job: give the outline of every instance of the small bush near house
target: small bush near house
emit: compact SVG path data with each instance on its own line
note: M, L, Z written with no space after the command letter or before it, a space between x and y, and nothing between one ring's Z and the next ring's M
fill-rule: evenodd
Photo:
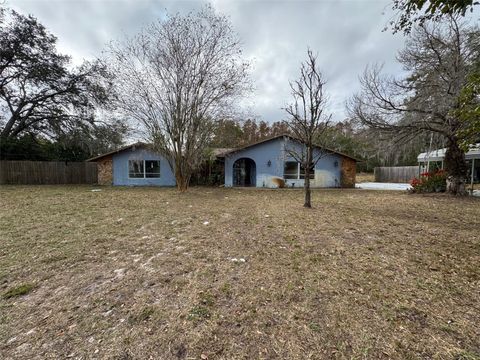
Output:
M439 170L435 172L427 172L421 173L419 178L415 178L411 180L410 184L411 184L413 193L421 193L446 192L446 172L443 170Z

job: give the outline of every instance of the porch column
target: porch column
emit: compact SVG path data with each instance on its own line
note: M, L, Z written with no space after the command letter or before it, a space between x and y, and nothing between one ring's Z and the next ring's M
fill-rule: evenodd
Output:
M471 191L473 195L473 189L474 177L474 173L475 165L474 167L475 162L475 158L472 158L471 176Z

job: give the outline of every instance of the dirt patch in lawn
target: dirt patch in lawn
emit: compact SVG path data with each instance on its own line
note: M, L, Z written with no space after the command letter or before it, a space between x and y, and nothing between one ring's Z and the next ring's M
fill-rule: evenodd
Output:
M157 359L256 359L445 358L474 359L480 357L480 200L353 190L314 190L312 210L302 208L302 192L196 188L181 195L172 189L142 188L105 188L95 193L88 187L0 187L0 294L15 293L0 299L0 357L32 359L55 358ZM29 291L13 291L26 285Z

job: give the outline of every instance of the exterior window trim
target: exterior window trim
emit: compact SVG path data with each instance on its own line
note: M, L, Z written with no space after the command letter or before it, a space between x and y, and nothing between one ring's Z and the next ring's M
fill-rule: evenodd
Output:
M160 168L161 162L159 159L152 160L146 159L141 160L137 159L128 159L128 178L131 179L145 179L160 178L161 176ZM143 165L143 177L134 177L130 176L130 161L142 161ZM157 173L151 173L149 174L157 175L159 176L151 176L147 177L146 164L147 161L152 162L150 161L154 161L158 162L159 172Z

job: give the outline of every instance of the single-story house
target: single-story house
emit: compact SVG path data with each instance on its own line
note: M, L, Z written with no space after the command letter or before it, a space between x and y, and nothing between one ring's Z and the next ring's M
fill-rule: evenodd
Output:
M295 152L300 154L302 146L299 141L288 135L280 135L224 153L225 161L225 187L240 186L262 187L273 188L278 187L280 183L284 182L286 187L303 187L304 183L305 172L301 164L294 159L291 154ZM356 174L356 159L348 155L332 150L315 147L314 152L314 158L324 154L315 165L311 178L311 187L354 187Z
M288 187L302 187L304 183L304 169L291 155L292 150L301 149L301 143L288 135L279 135L241 148L231 149L224 149L214 152L219 164L223 165L224 183L226 187L238 186L243 187L261 187L274 188L284 184ZM98 162L98 183L102 185L163 186L175 186L175 176L167 160L161 155L153 151L149 145L139 142L102 155L97 156L88 160ZM313 156L319 156L322 151L325 155L315 164L311 179L311 187L355 187L356 159L348 155L332 150L315 147Z
M444 169L444 160L445 154L447 149L445 148L433 150L419 154L417 158L419 166L420 173L434 169ZM478 144L471 145L469 150L465 154L465 158L467 165L469 169L469 175L470 181L475 183L480 182L480 143Z
M142 186L175 186L176 183L174 174L166 158L151 149L150 145L140 142L138 142L101 155L97 156L86 161L97 162L98 184L103 185Z

